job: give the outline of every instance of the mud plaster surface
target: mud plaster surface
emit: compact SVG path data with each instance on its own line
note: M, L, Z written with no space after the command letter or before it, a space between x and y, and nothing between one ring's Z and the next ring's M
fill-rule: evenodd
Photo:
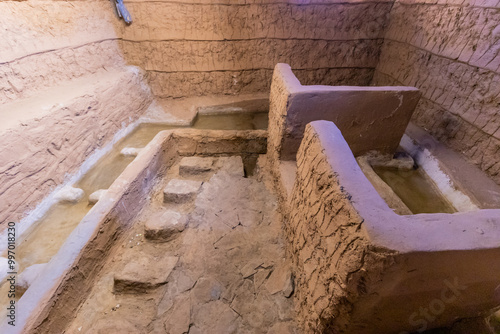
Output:
M319 3L266 1L262 3L246 2L163 2L135 1L128 4L131 13L136 20L130 27L119 27L120 43L125 59L131 64L140 66L147 71L150 85L156 96L180 98L187 95L228 94L242 94L268 91L274 64L285 61L301 72L304 79L315 79L316 83L364 85L370 82L377 62L384 30L391 6L390 2L379 1L366 3L323 1Z
M19 221L25 212L30 209L64 181L65 175L75 173L83 161L90 156L95 149L102 147L112 139L114 134L125 125L138 118L151 102L151 96L146 86L141 86L142 76L130 69L127 71L111 73L80 82L81 86L70 86L74 90L69 93L67 89L52 90L49 97L42 95L36 97L29 103L23 102L0 107L0 111L5 111L18 118L28 111L37 114L22 120L22 124L13 120L9 121L12 127L0 133L1 142L0 149L1 154L0 163L0 198L2 198L0 221Z
M384 44L373 80L374 85L401 84L415 86L421 90L422 97L412 120L418 125L422 126L442 142L465 155L469 161L475 163L500 185L500 161L498 157L500 146L500 114L497 109L500 96L500 65L499 40L500 33L498 1L459 1L453 0L430 4L423 1L406 1L396 1L391 13ZM452 6L442 6L446 2Z
M392 212L364 177L346 143L332 123L320 121L308 124L297 158L297 175L290 199L284 225L296 276L297 323L303 324L305 333L331 332L348 333L397 333L403 330L414 333L417 329L408 319L415 310L435 299L443 288L444 279L456 278L468 288L428 326L436 328L449 326L458 319L474 317L497 307L494 291L498 285L497 275L498 269L494 254L498 252L498 230L491 223L498 218L498 210L484 210L453 215L443 214L400 216ZM467 270L461 266L468 261ZM343 148L335 146L342 142Z
M259 177L245 178L238 174L222 170L213 173L189 176L191 180L205 181L195 201L184 205L163 204L162 190L169 180L178 177L178 167L174 166L155 188L147 205L127 235L117 243L91 293L67 329L67 333L105 333L112 329L127 333L295 333L293 305L293 296L287 299L277 286L283 286L282 275L275 274L288 270L285 262L280 222L275 214L276 201ZM143 255L178 257L178 263L170 274L166 284L143 294L113 294L113 275L121 271L127 263ZM153 243L144 239L144 222L166 209L176 210L189 217L187 228L175 239L166 243Z

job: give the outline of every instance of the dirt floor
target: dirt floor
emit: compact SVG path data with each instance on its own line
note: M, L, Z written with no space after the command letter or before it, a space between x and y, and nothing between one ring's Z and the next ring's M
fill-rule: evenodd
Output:
M67 328L66 333L218 333L296 333L293 305L293 281L289 267L285 260L282 230L276 208L276 200L263 181L258 166L254 176L245 177L241 157L223 157L219 158L185 158L160 180L152 193L149 203L143 210L131 229L118 243L99 276L93 290ZM172 184L187 181L193 190L186 193L186 183L179 189Z

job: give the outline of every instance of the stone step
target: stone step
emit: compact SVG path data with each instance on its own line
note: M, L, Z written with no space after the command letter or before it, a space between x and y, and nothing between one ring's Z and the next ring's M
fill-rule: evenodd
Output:
M245 173L244 172L244 165L241 156L231 156L227 157L220 157L216 163L216 165L221 169L219 170L224 171L232 175L237 176L244 177Z
M178 257L172 256L154 256L142 254L138 254L125 265L122 271L114 275L114 293L145 293L166 283L170 274L175 267L178 261Z
M179 176L188 176L204 174L213 170L214 168L214 158L208 157L202 157L193 156L189 157L185 157L181 159L179 166Z
M151 217L145 224L144 231L145 238L151 241L162 242L170 241L176 237L180 233L184 230L187 224L187 220L186 216L181 214L178 212L170 210L160 212L160 213Z
M188 202L194 200L201 187L203 183L202 181L183 180L177 179L172 179L167 185L164 189L164 203L173 203L180 204Z

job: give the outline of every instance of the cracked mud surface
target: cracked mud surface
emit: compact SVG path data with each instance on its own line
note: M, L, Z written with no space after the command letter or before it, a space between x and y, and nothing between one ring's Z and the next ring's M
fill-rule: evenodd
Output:
M222 158L214 163L218 170L184 177L178 176L178 166L174 166L155 188L149 202L129 232L119 242L120 246L111 254L92 291L67 329L68 333L192 333L296 333L293 306L293 288L290 269L284 258L283 237L276 208L276 200L260 179L260 175L246 179L237 167L243 167L226 158ZM166 210L175 210L188 217L188 226L175 238L167 242L152 242L144 238L144 224ZM163 190L166 184L175 178L204 181L195 201L183 204L163 203ZM114 290L116 277L122 275L125 267L129 281L121 283L119 291ZM177 262L174 268L158 265L167 257ZM131 272L137 259L141 259L135 278ZM154 284L148 284L147 280L154 280ZM157 285L167 275L166 281ZM145 269L144 261L150 264Z

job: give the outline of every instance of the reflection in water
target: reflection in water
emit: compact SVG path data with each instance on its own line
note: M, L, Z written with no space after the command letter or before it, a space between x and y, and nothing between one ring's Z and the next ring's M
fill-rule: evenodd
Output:
M432 180L421 169L411 170L402 170L384 167L373 167L374 170L384 182L388 184L414 214L423 213L453 213L457 211L443 196Z
M197 117L193 127L197 129L207 129L230 130L252 130L267 129L268 125L268 112L259 112L257 113L238 113L230 114L208 115L201 115Z
M88 196L96 190L109 188L114 181L134 158L121 155L120 151L126 147L144 148L160 131L179 127L156 124L141 124L130 133L130 134L114 145L111 151L103 157L73 186L84 190L85 194L84 198L76 204L56 204L51 207L44 216L27 231L19 242L16 251L19 274L26 268L34 264L47 263L57 252L70 234L92 207L88 202ZM200 129L231 130L242 130L267 129L268 119L267 111L255 113L246 112L221 115L200 115L195 121L193 128ZM6 283L0 287L0 306L8 303L7 295L8 287ZM2 317L6 314L5 307L0 312ZM16 300L22 296L18 294ZM5 252L2 256L6 256Z

